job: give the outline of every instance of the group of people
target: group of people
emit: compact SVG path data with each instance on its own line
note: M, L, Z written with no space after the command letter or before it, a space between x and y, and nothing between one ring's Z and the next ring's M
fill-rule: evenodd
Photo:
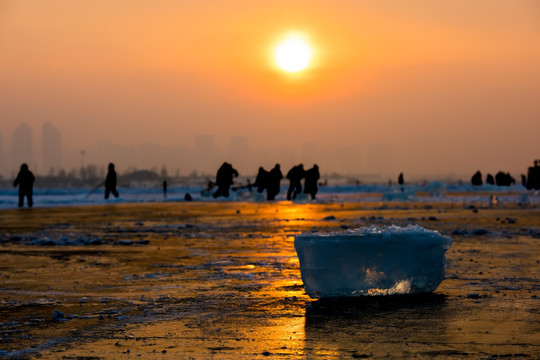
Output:
M535 167L530 167L528 172L528 176L521 175L521 181L523 186L529 190L534 189L540 189L540 162L535 161ZM504 186L510 186L516 183L516 180L511 176L509 172L500 171L494 176L488 173L486 176L486 183L491 185ZM475 186L479 186L483 185L482 173L478 170L471 178L471 184Z
M287 174L290 184L287 194L287 200L295 199L302 191L302 179L305 179L304 189L304 193L310 195L314 200L318 191L318 181L320 177L318 166L315 164L310 170L304 170L302 163L290 169ZM267 195L267 200L274 200L280 191L280 183L283 177L279 164L276 164L272 170L268 171L260 167L254 184L249 184L245 187L250 188L255 187L259 193L266 191ZM33 207L33 185L35 178L33 174L29 169L27 164L22 164L19 172L13 184L14 187L19 187L19 199L18 206L23 207L25 197L29 207ZM233 168L231 164L224 162L218 170L215 184L217 188L213 195L214 198L222 197L229 197L230 193L230 189L233 184L233 179L239 175L238 171ZM117 176L114 164L110 163L108 166L108 171L105 180L96 186L89 194L103 186L105 187L104 199L108 199L111 194L115 197L120 197L117 188ZM164 196L166 196L167 190L167 182L164 180L163 185ZM210 183L209 188L213 187L214 183ZM190 197L185 200L191 200L191 195Z
M522 185L528 190L540 190L540 160L534 160L534 166L529 167L528 170L527 175L522 174L521 179ZM494 178L491 174L487 174L486 179L486 183L491 185L504 186L509 186L516 183L516 180L507 172L499 171ZM482 174L479 170L472 176L471 181L472 185L477 186L483 185Z
M500 171L494 176L488 173L486 176L486 183L491 185L504 186L510 186L516 183L514 178L507 172ZM482 177L482 173L478 170L471 178L471 184L475 186L481 186L483 183ZM523 181L523 175L522 178Z
M302 163L291 168L287 174L287 178L291 182L287 191L287 200L296 199L296 196L302 192L301 180L305 178L304 189L304 193L310 195L311 199L315 199L318 191L318 182L320 175L318 165L315 164L311 169L304 170Z
M318 191L318 181L320 177L318 166L315 164L310 170L304 170L303 164L299 164L290 169L286 176L290 183L287 193L287 200L296 199L297 195L302 193L302 179L305 179L304 188L304 193L310 195L314 200ZM249 184L244 188L256 188L258 193L263 193L265 190L267 194L267 200L274 200L280 191L280 183L284 176L281 171L280 164L276 164L272 170L268 171L260 167L254 184ZM238 176L238 171L233 168L231 164L224 162L218 170L215 184L218 188L213 195L214 199L220 196L228 197L234 178Z
M270 171L266 171L263 167L259 167L255 182L253 186L257 188L257 192L261 193L266 190L267 194L267 200L274 200L276 196L280 191L280 183L283 176L280 168L280 164L276 164Z
M289 187L287 191L287 200L296 199L297 195L303 192L310 195L314 200L318 191L318 182L320 178L319 167L315 164L311 169L305 170L302 163L291 168L286 176L289 181ZM280 191L280 182L284 178L278 163L269 171L260 167L254 184L243 186L249 188L255 187L258 193L267 192L267 200L274 200ZM23 207L25 197L29 207L33 207L33 184L36 179L26 163L21 165L20 170L13 184L14 187L19 187L19 199L18 206ZM218 170L215 183L217 189L212 196L216 198L221 196L229 197L234 177L238 177L239 173L231 164L224 162ZM540 190L540 160L534 160L534 167L529 167L527 176L522 175L522 184L529 190L533 189ZM104 196L107 200L111 194L116 197L120 196L117 190L117 176L114 164L110 163L105 181L99 184L94 190L104 185L106 190ZM508 173L500 171L494 177L488 173L486 177L486 183L499 186L509 186L515 183L515 179ZM472 185L479 186L483 185L482 173L478 170L471 178ZM403 173L399 174L398 184L403 185ZM164 197L167 191L167 184L163 181ZM215 184L209 183L209 189ZM301 186L304 179L304 187Z
M19 187L18 196L19 197L18 206L23 208L25 197L29 208L33 206L33 186L35 179L35 177L25 162L20 166L20 170L13 184L14 187ZM111 163L108 166L108 172L105 181L97 185L95 189L105 185L105 192L104 196L107 200L111 193L116 197L120 197L117 188L117 176L114 165L115 164Z

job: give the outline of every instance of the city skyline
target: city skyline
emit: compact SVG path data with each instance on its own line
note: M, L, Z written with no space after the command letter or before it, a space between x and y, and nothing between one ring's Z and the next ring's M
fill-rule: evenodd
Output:
M355 148L344 146L323 149L313 142L308 142L295 146L272 148L261 148L251 143L248 137L232 136L227 140L216 141L213 135L205 134L195 134L191 142L172 146L164 146L154 143L145 143L126 145L101 140L93 147L84 149L74 147L65 149L61 130L48 122L44 122L39 128L40 132L34 137L35 130L25 123L20 123L9 138L9 142L3 141L3 134L0 132L0 159L4 165L0 175L11 177L15 175L22 163L27 163L37 175L57 175L60 170L78 174L81 168L91 165L104 169L109 162L117 163L117 169L122 173L137 170L151 170L159 173L165 168L170 176L185 176L196 173L212 176L223 161L232 162L242 175L253 176L260 165L270 170L277 162L287 169L299 163L309 166L318 164L324 174L334 173L349 176L355 176L365 182L376 181L380 182L395 178L399 172L405 172L409 179L419 180L426 179L460 179L466 181L473 174L452 169L442 173L424 173L404 170L394 163L392 148L382 145L370 145L361 153ZM510 172L517 179L532 164L533 159L513 166L486 166L477 168L483 173ZM352 152L357 156L356 161L347 164L339 162ZM10 151L5 151L4 147L10 147Z

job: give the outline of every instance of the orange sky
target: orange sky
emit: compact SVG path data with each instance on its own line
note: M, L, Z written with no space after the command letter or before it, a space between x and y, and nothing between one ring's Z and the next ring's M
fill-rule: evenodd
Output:
M297 162L318 162L321 170L365 174L466 174L476 170L524 172L534 159L540 158L540 5L537 0L369 1L279 1L265 2L231 1L140 1L0 0L0 129L4 158L8 158L12 132L23 121L33 129L37 160L42 122L51 122L61 131L64 143L63 166L78 166L80 149L86 149L89 162L109 162L97 149L100 142L136 146L146 142L166 147L184 147L186 155L198 160L156 158L155 165L209 171L227 159L245 173L255 173L259 164L271 168L276 161L287 167ZM289 31L300 31L308 36L316 51L312 68L292 76L276 69L270 53L281 37ZM218 150L230 147L231 137L247 137L250 151L242 158L223 158L226 151L204 157L191 152L197 135L212 135ZM149 165L117 154L109 155L123 167Z

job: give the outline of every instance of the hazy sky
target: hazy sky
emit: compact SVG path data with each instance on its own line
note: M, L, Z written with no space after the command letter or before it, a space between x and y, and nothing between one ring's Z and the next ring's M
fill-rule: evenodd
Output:
M540 1L533 0L291 1L224 1L46 0L0 0L0 132L6 152L14 129L24 121L32 128L37 142L42 124L49 121L62 132L65 151L75 154L82 149L95 149L100 142L134 146L144 143L192 149L197 135L212 135L218 148L230 146L231 137L247 137L252 151L243 156L270 168L277 160L287 167L297 161L318 161L322 171L376 173L439 174L505 170L521 173L540 156ZM291 31L303 33L315 51L311 68L293 76L276 68L271 53L280 40ZM212 159L216 163L226 160L242 164L241 159ZM156 159L157 167L166 160ZM256 169L238 169L255 173Z

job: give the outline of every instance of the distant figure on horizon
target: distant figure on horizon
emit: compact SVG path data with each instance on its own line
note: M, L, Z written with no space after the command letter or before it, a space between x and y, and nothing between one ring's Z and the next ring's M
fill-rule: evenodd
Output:
M305 176L305 171L302 164L298 164L300 165L295 166L288 171L287 176L290 182L290 185L287 192L287 200L295 199L297 195L302 192L302 188L301 181Z
M19 187L18 195L19 197L18 207L24 207L24 197L28 198L27 199L27 204L30 209L33 205L33 185L35 178L33 174L29 169L27 164L23 163L20 168L20 170L13 184L14 187L20 186Z
M115 169L115 167L113 163L109 163L108 168L108 172L106 176L105 185L105 196L104 194L105 199L108 199L111 192L117 199L119 196L119 194L116 188L117 186L117 175Z
M482 175L480 171L479 170L472 176L471 181L472 185L475 186L481 186L483 183L482 179Z
M398 177L398 184L400 185L400 189L403 193L405 189L404 188L404 180L403 173L400 173Z
M528 190L540 190L540 160L535 160L534 163L534 167L529 167L528 170L527 178L526 187Z
M216 192L213 195L214 198L218 198L220 196L229 197L229 193L230 187L233 183L233 177L237 177L239 175L237 170L233 168L231 164L224 162L218 170L216 177L216 185L218 188Z
M305 172L305 185L304 192L305 194L309 194L311 195L311 199L315 199L316 198L316 194L318 191L318 181L320 177L319 169L317 164L313 164L315 165L310 169Z
M492 175L488 173L486 177L486 183L491 185L495 185L495 181L493 176Z
M280 169L280 164L276 164L274 168L269 172L268 180L267 195L267 200L274 200L277 195L279 194L280 190L280 182L282 178L283 180L283 175Z
M257 188L257 193L262 193L263 191L268 189L269 172L267 171L261 166L258 170L258 173L256 177L255 183L250 186L252 186Z
M163 190L163 195L165 199L167 196L167 189L168 185L166 180L164 180L162 184Z

